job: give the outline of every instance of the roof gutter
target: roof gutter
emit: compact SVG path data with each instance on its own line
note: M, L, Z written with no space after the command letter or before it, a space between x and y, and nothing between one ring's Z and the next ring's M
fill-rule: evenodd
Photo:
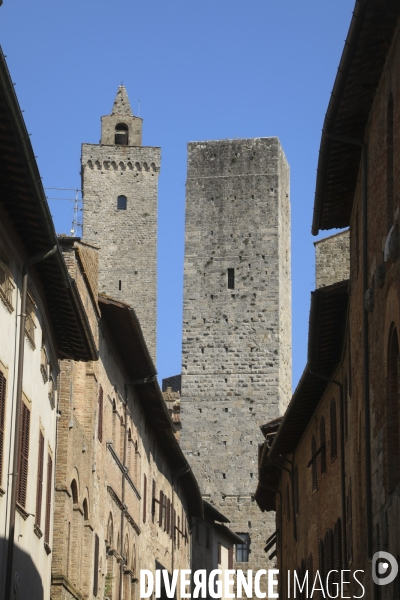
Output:
M336 119L340 106L357 45L358 38L362 27L369 0L356 0L354 11L336 77L327 111L325 116L321 140L319 155L313 217L312 228L312 235L316 236L320 232L326 186L326 180L331 148L331 142L333 138L333 131Z

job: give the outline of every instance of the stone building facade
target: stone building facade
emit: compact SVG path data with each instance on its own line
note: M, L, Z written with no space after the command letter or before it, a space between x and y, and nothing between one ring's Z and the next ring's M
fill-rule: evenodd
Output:
M117 299L123 300L135 308L153 359L156 355L157 229L157 208L158 178L160 167L160 148L142 146L142 119L133 116L125 87L120 86L110 115L102 117L101 136L100 144L82 144L81 170L83 198L83 240L100 247L99 276L99 290Z
M92 321L98 328L99 360L86 362L62 361L61 366L59 400L60 413L56 478L56 499L51 596L53 600L108 598L112 600L139 600L139 569L164 568L168 570L190 568L190 522L196 518L201 519L203 513L202 500L197 483L175 437L175 429L156 379L156 372L135 313L129 305L104 295L97 296L97 249L75 238L62 238L65 259L72 276L81 281L80 292L90 320L90 311L99 318Z
M265 515L261 514L253 498L256 487L257 465L257 445L262 439L259 428L267 414L272 418L284 411L291 393L291 305L289 168L278 138L194 142L188 145L188 165L186 211L181 419L181 444L199 482L203 497L229 518L232 531L251 537L248 563L237 567L257 569L265 567ZM274 522L272 516L267 519L272 533Z
M388 583L386 571L377 569L376 553L385 551L398 560L400 556L399 532L400 458L399 371L400 279L398 224L400 188L400 78L399 3L368 0L364 3L357 1L324 124L320 148L314 208L313 233L328 229L350 227L350 286L342 316L336 315L340 300L329 305L329 296L339 294L340 284L321 287L314 293L311 306L308 364L275 437L265 448L260 464L260 482L257 499L266 511L276 507L282 535L278 540L277 556L280 569L319 570L326 577L329 569L350 569L349 582L341 596L359 596L363 591L351 575L357 570L365 591L362 597L386 599L399 598L399 575ZM288 598L288 591L282 584L281 597Z
M63 260L46 200L34 154L4 57L0 50L0 124L2 132L0 143L2 171L0 179L0 490L0 599L23 598L42 600L50 597L51 567L53 544L54 481L57 432L57 393L60 357L85 361L96 359L95 342L82 319L83 305Z
M318 288L348 279L350 275L349 269L350 265L350 232L347 230L319 240L314 243L315 248L316 276L316 288Z

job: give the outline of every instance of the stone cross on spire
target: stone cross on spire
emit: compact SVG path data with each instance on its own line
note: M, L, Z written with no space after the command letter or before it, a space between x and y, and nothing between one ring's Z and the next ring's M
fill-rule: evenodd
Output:
M134 116L131 109L129 100L125 86L120 85L118 89L112 110L111 115Z

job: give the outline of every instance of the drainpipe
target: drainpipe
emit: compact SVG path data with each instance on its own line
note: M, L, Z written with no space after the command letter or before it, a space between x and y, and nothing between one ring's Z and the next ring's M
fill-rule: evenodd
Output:
M344 421L344 407L343 386L341 382L327 377L319 373L314 372L311 368L309 370L312 375L318 378L338 386L339 387L340 405L340 448L341 484L341 500L342 524L342 552L344 563L344 569L347 569L347 531L346 526L347 522L346 517L346 504L345 457Z
M10 514L8 534L7 556L6 561L5 600L11 600L14 547L15 519L15 515L17 494L17 485L21 431L21 418L22 398L24 355L25 338L26 306L29 268L34 265L48 258L57 252L59 246L55 245L50 251L35 254L26 260L23 266L23 275L22 280L20 326L19 337L17 383L14 430L13 467L13 471L9 474L12 478L10 506Z

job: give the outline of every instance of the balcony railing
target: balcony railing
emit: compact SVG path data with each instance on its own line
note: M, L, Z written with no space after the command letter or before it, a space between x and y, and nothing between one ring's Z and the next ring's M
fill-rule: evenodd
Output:
M0 298L11 313L14 310L12 302L13 298L13 290L16 288L12 280L12 275L10 270L6 264L0 259Z

